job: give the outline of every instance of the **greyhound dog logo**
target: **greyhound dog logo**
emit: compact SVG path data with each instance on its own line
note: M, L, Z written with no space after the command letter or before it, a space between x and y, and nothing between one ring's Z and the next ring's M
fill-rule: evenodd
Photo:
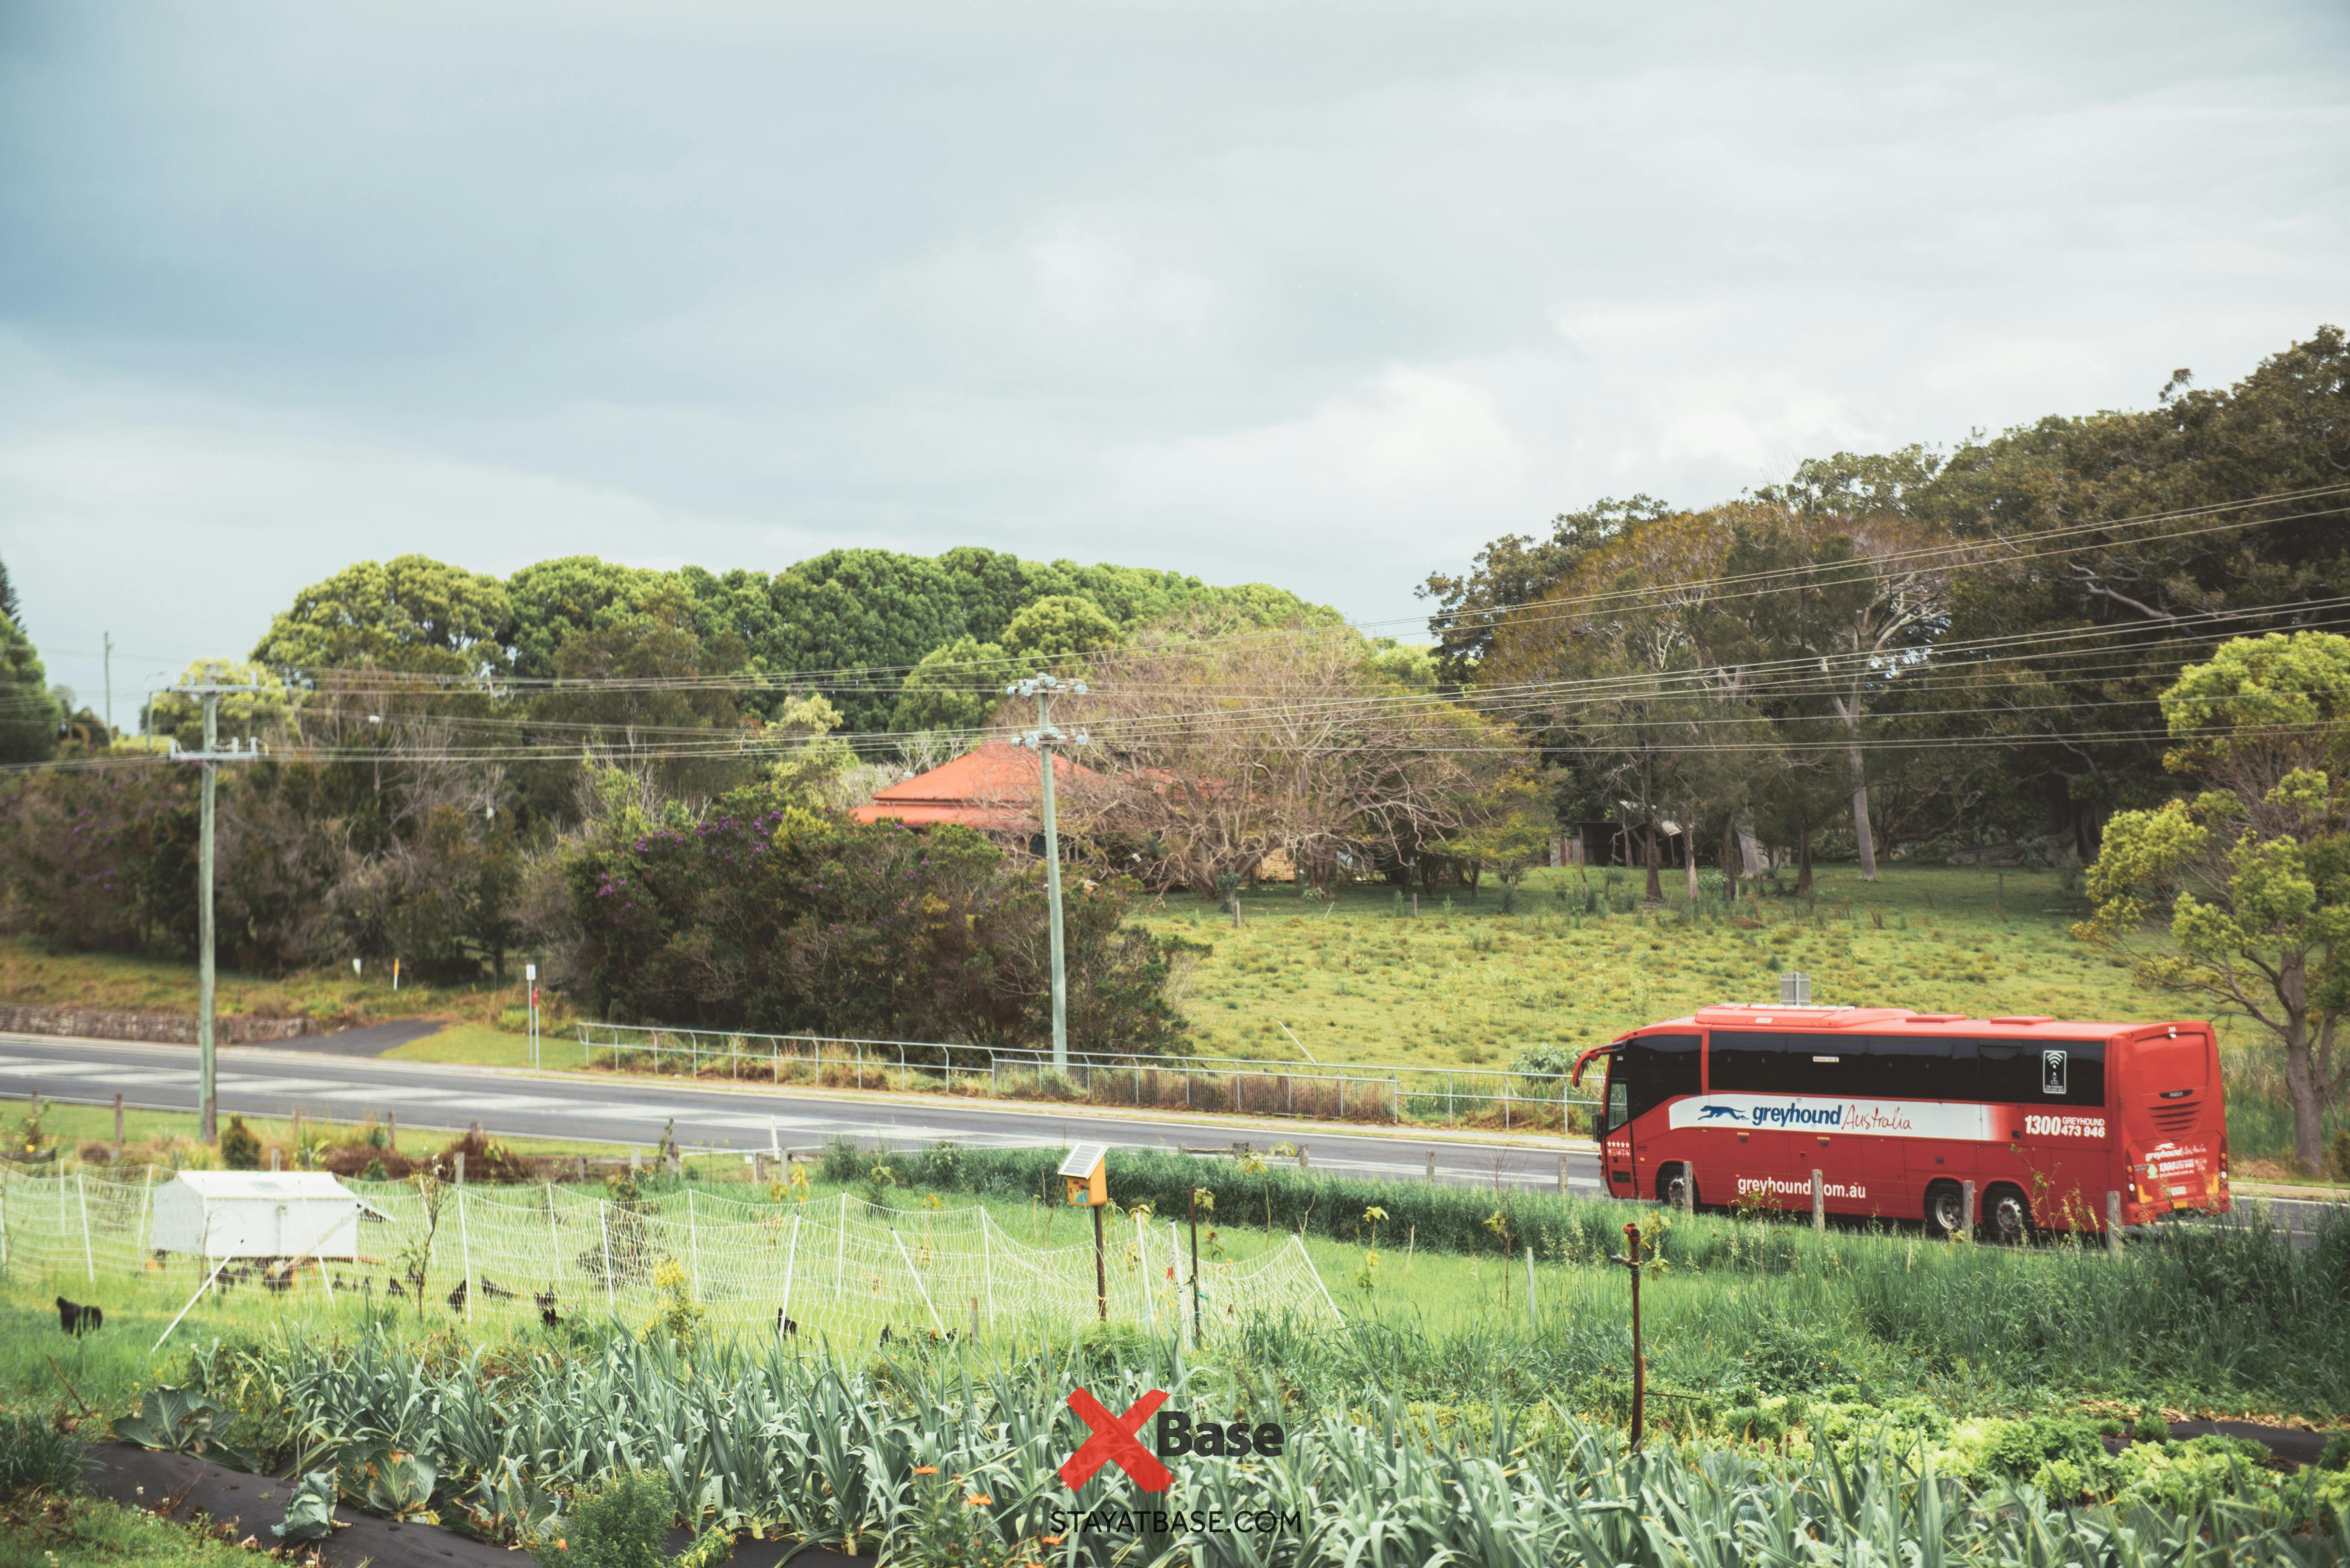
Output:
M1735 1121L1744 1121L1745 1113L1734 1106L1713 1105L1701 1107L1700 1123L1723 1120Z

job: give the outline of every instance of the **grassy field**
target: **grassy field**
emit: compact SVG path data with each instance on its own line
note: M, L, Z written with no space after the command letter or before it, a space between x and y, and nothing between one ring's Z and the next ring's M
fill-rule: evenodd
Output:
M275 978L244 975L224 968L217 976L216 1006L220 1015L312 1016L327 1028L351 1027L394 1019L437 1016L489 1026L503 1019L518 1031L527 999L517 960L507 982L440 987L406 979L394 990L389 965L370 965L363 975L353 975L347 963ZM52 1007L192 1014L199 1003L196 965L137 954L55 953L28 938L0 939L0 1002ZM556 1001L543 992L543 1004Z
M1500 888L1420 903L1417 916L1387 888L1347 889L1322 907L1271 886L1242 896L1242 924L1200 900L1176 894L1145 909L1143 923L1215 946L1191 971L1181 1005L1205 1048L1245 1054L1291 1054L1283 1023L1323 1059L1433 1064L1503 1063L1530 1045L1603 1040L1624 1028L1718 1002L1773 1000L1783 969L1811 973L1814 1001L1992 1014L2029 1012L2089 1019L2170 1016L2177 1005L2143 993L2126 970L2068 934L2086 906L2061 889L2057 873L1889 867L1874 885L1845 867L1821 867L1812 900L1764 897L1726 912L1717 898L1691 923L1680 881L1668 877L1662 909L1623 909L1641 890L1638 874L1619 869L1587 873L1599 912L1581 913L1586 873L1548 867L1532 872L1507 913Z

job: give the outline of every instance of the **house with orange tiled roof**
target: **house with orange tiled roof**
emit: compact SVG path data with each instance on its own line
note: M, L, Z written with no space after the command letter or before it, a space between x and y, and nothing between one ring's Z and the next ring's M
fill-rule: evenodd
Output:
M1007 742L990 742L942 765L882 790L851 814L861 823L895 819L912 828L951 822L995 838L1029 843L1042 834L1038 753ZM1056 794L1097 777L1090 771L1055 753L1054 760Z

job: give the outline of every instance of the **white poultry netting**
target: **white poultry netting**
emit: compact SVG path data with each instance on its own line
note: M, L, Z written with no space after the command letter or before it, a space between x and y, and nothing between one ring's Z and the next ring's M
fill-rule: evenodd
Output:
M797 1332L846 1343L892 1335L1082 1325L1097 1318L1097 1288L1106 1287L1110 1317L1190 1334L1193 1281L1174 1225L1157 1231L1140 1214L1106 1216L1105 1275L1097 1282L1092 1240L1046 1246L1015 1237L981 1208L895 1209L852 1197L754 1202L691 1190L625 1201L556 1187L437 1187L429 1201L416 1184L352 1181L346 1184L382 1215L361 1225L362 1259L323 1262L336 1292L367 1299L414 1293L409 1270L422 1258L427 1301L473 1320L504 1313L647 1318L682 1298L699 1306L712 1327L774 1334L788 1320ZM15 1272L96 1280L147 1274L203 1280L210 1266L193 1258L154 1259L148 1247L151 1186L79 1173L42 1179L8 1173L0 1179L0 1262ZM1257 1314L1336 1322L1337 1313L1301 1241L1295 1236L1253 1258L1205 1262L1198 1282L1199 1326L1209 1331ZM330 1282L306 1262L296 1285L322 1293Z

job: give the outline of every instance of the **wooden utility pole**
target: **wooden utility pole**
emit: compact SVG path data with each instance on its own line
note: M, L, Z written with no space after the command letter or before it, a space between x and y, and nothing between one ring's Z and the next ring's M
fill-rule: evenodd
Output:
M203 711L203 748L184 760L195 760L202 765L199 885L199 1063L200 1135L205 1143L216 1142L215 971L213 908L217 763L224 760L250 761L258 750L218 749L218 701L223 694L261 694L271 689L256 685L206 682L172 688L172 694L200 698Z

